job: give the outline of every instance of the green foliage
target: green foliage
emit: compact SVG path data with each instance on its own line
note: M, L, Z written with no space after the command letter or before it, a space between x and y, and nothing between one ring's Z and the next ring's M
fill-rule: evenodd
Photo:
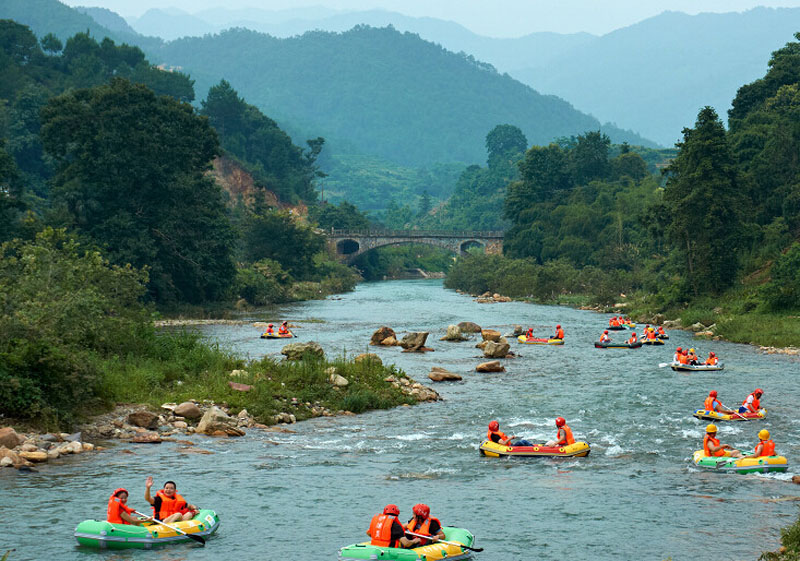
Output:
M0 138L0 243L10 239L18 232L18 226L22 213L26 206L22 198L23 191L18 169L13 159L4 149L4 141Z
M528 147L527 139L520 129L513 125L505 124L494 127L486 136L486 147L488 155L488 163L489 167L493 167L502 160L510 160L513 165L525 151Z
M367 281L381 280L385 278L402 278L407 270L419 268L427 272L447 272L454 261L452 253L444 249L422 244L404 244L402 245L382 247L368 252L357 258L354 265L360 272L362 277Z
M105 248L112 262L151 267L150 293L157 302L180 300L195 303L218 298L228 290L235 273L231 257L234 235L226 217L219 188L204 173L218 148L216 135L205 119L196 116L191 106L165 96L158 97L148 88L115 78L109 85L79 90L51 99L42 112L42 138L46 149L57 163L57 173L53 181L56 200L65 206L77 231Z
M250 169L258 186L270 190L282 200L289 202L304 201L308 202L316 200L316 192L312 182L317 176L318 171L315 163L325 141L321 138L308 141L309 149L307 153L293 144L290 137L278 127L277 123L243 100L227 81L223 80L210 89L206 100L202 101L202 114L208 116L211 124L219 134L222 147L241 161Z
M771 280L761 288L765 308L773 311L782 310L795 310L800 309L800 243L796 242L790 246L787 252L776 259L770 270Z
M320 228L325 230L334 229L360 230L370 228L371 223L367 215L358 210L355 206L343 200L337 205L327 203L323 203L310 208L309 215L310 219L316 222Z
M235 289L240 297L245 299L250 305L260 306L288 301L288 288L291 284L291 278L275 260L263 259L247 267L242 267L237 270Z

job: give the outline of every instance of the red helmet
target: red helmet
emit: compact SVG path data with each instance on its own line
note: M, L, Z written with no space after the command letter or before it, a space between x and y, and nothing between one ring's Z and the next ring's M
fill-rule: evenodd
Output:
M499 422L495 420L494 420L490 422L488 426L489 430L493 431L497 431L499 428Z
M764 392L762 389L758 388L755 388L757 389L753 392L755 393L762 394L763 396Z
M680 347L677 347L676 352L680 352L682 351L682 347L678 346Z
M712 397L717 397L718 394L716 390L712 390L709 392L709 396Z
M561 328L561 325L559 324L555 327L557 328Z
M273 324L271 323L267 325L269 326L267 327L273 327Z
M394 504L387 504L383 510L383 514L386 514L399 515L400 512L398 506Z
M608 330L604 330L604 334L608 334Z
M430 509L428 505L420 503L413 506L412 510L413 514L424 518L428 518L430 514Z
M129 494L127 490L124 488L118 488L112 493L112 497L118 497L120 493L124 493Z
M712 350L709 354L711 356L715 356L715 354Z
M555 421L556 426L560 428L564 426L566 422L564 418L562 417L557 417Z

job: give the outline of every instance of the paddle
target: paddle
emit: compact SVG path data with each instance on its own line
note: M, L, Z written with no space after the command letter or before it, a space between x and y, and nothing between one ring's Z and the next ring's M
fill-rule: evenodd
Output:
M176 527L157 520L154 518L134 510L134 513L147 519L171 529L199 543L203 546L205 545L205 539L201 536L189 534L180 529Z
M749 419L745 417L740 413L739 413L737 409L735 409L729 408L720 402L723 408L733 411L735 415L737 415L744 420L748 420Z
M442 543L457 546L469 550L477 552L482 552L484 548L475 548L456 542L454 542L438 539L438 543ZM406 530L405 534L426 539L431 539L432 536L425 535L416 533Z
M663 368L667 366L670 366L671 363L659 363L658 366L659 368Z

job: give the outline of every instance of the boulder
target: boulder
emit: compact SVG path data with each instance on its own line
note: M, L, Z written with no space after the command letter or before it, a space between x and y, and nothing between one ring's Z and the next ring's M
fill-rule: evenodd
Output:
M402 348L408 350L417 350L424 347L429 332L408 332L399 343Z
M385 326L381 326L372 336L370 342L371 345L382 345L385 340L390 337L396 338L396 335L392 328Z
M216 432L220 431L230 436L241 436L245 434L242 430L237 428L237 419L233 418L229 416L217 406L212 406L204 414L197 427L197 432L200 433L212 435Z
M364 361L377 363L377 365L382 365L382 361L380 357L376 354L372 353L362 353L354 358L354 362L360 362Z
M481 327L475 323L471 322L460 322L457 326L462 333L481 333Z
M229 381L228 386L232 389L236 391L240 391L245 392L250 391L253 387L254 386Z
M285 413L279 413L273 417L275 423L280 423L291 424L296 423L296 418L293 414Z
M450 381L461 381L462 377L455 373L448 371L443 368L439 367L432 367L430 373L428 374L428 378L435 382Z
M690 330L696 333L697 332L707 331L707 327L702 324L703 323L697 322L689 327Z
M791 481L796 484L800 484L800 475L793 475Z
M483 340L475 345L476 348L483 350L490 341Z
M60 455L57 449L54 448L47 451L48 460L57 459Z
M487 341L483 351L484 358L505 358L510 349L510 345L503 339L501 342Z
M484 341L490 341L499 342L501 337L501 333L496 330L485 329L480 332Z
M281 349L281 353L289 360L302 360L307 355L320 358L324 358L324 352L321 346L317 342L309 341L310 342L296 343L292 343L288 344Z
M176 421L172 423L175 428L178 429L184 429L188 428L188 424L184 421Z
M349 381L341 375L335 374L330 375L330 383L337 387L343 388L349 385Z
M447 329L446 335L439 340L445 341L458 342L466 340L467 338L461 331L457 325L449 325Z
M23 452L33 452L37 450L38 448L35 444L27 442L20 447L20 451Z
M161 409L162 409L174 414L174 411L177 406L177 404L173 402L169 402L171 403L165 403L161 405Z
M19 455L22 458L31 462L44 462L48 461L48 456L47 452L36 450L38 451L28 451L20 452Z
M85 451L90 451L94 450L95 447L94 444L86 442L85 442L83 443L82 444L82 449Z
M146 433L142 434L139 434L132 438L130 442L137 443L151 443L149 444L157 443L161 443L162 441L161 437L156 433Z
M247 376L248 374L249 373L245 370L237 369L235 369L230 372L229 376L232 377L238 377Z
M13 462L12 458L5 456L1 458L0 459L0 467L9 467L13 466Z
M380 345L383 346L397 346L398 344L396 337L392 336L390 336L385 339L381 341Z
M11 427L4 427L0 429L0 446L4 446L7 448L12 449L24 443L25 439L21 436Z
M678 329L682 328L682 323L680 319L676 319L678 320L664 320L662 323L664 328L667 329Z
M505 372L505 368L501 365L499 361L489 361L491 362L480 363L476 368L476 372Z
M194 403L190 401L182 403L175 407L173 411L174 415L182 417L189 419L197 419L202 417L203 413L201 409Z
M145 410L140 410L129 414L126 419L129 424L147 429L155 429L159 427L158 415Z

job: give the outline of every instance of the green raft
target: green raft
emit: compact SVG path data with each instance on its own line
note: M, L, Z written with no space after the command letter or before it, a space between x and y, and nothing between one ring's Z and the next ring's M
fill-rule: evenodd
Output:
M741 458L735 458L727 456L719 457L712 457L706 456L704 450L699 450L693 453L693 462L697 467L709 469L717 471L739 473L743 474L754 473L761 473L784 472L788 470L788 463L786 458L782 456L761 456L757 457L750 455L746 455Z
M381 547L372 545L368 542L346 546L340 549L338 555L339 561L363 560L415 561L462 560L471 558L471 552L459 546L440 543L434 543L411 549ZM467 529L449 527L442 527L446 540L460 543L469 547L473 547L474 537Z
M75 530L74 535L80 545L94 548L107 549L148 549L160 544L190 541L188 537L160 524L148 523L142 526L110 523L106 521L87 520L80 523ZM200 510L196 516L190 520L169 524L188 534L205 537L214 533L219 528L219 519L214 510Z

